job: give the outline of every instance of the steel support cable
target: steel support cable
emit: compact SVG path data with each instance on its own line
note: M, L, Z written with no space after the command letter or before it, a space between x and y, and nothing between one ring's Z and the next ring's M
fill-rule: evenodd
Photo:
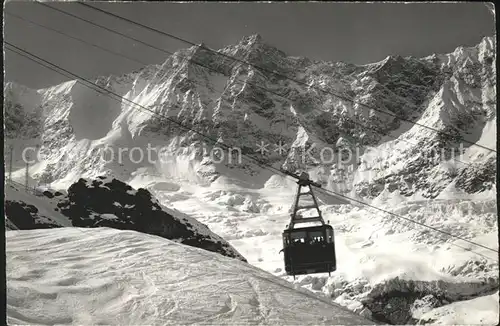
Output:
M9 46L19 51L21 53L8 49L19 54L52 70L57 71L53 68L49 68L47 64L56 68L78 79L86 82L104 90L107 96L111 94L134 105L138 108L142 109L166 119L179 126L185 129L190 130L203 137L212 141L220 146L231 149L231 146L221 143L214 139L198 131L184 125L166 116L151 110L143 106L125 98L100 86L61 67L31 53L8 42L4 42ZM498 251L480 244L438 229L420 222L409 219L397 214L372 205L362 201L328 190L315 186L321 192L325 192L338 198L338 197L353 201L366 206L390 215L416 224L446 235L463 241L476 246L498 253ZM288 175L281 170L268 165L263 161L246 154L241 155L250 159L262 168L284 175ZM471 250L473 253L492 259L492 258ZM452 242L452 244L462 249L469 250ZM29 57L33 57L39 60L38 62ZM112 97L110 98L117 100L116 98ZM85 83L84 85L88 87Z
M74 40L87 44L114 55L122 57L130 61L132 61L146 66L150 64L148 64L127 56L120 53L115 52L106 48L100 46L96 44L91 43L79 38L68 34L58 30L36 22L26 18L7 12L4 13L8 15L9 16L11 16L23 21L25 21L29 23L51 31L67 37Z

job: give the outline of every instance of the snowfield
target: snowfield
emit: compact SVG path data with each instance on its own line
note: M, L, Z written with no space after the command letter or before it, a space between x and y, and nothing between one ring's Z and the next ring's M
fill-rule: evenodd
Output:
M7 281L7 312L9 324L32 324L43 325L66 324L151 325L172 325L199 324L222 325L254 324L265 325L351 325L376 324L335 304L320 298L305 290L299 290L289 283L243 262L203 250L183 245L158 237L131 231L123 231L106 228L89 229L73 228L61 228L49 230L6 231Z

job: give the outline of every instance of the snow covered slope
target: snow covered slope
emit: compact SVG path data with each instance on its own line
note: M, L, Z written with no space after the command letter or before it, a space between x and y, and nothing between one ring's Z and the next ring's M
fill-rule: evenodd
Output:
M256 324L263 325L354 325L376 324L335 304L319 298L307 291L294 289L289 283L240 261L157 237L136 232L102 228L95 229L61 228L52 230L8 231L6 235L7 279L7 315L9 324L33 324L44 325L67 324L148 325L185 325L189 324L226 325Z

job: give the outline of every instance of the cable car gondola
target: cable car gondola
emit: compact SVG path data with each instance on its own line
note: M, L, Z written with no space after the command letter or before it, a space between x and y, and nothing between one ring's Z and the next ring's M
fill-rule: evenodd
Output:
M286 172L288 174L298 179L298 189L290 222L286 229L282 232L285 272L289 275L296 275L328 272L329 274L336 270L336 261L334 237L334 231L331 225L325 223L323 219L311 186L316 186L320 187L320 185L311 181L308 174L304 172L299 176ZM301 217L298 210L315 208L318 215L310 217ZM311 196L313 203L312 205L299 206L299 199L304 196ZM320 225L299 228L295 228L296 224L307 222L320 222ZM308 187L309 191L301 193L301 187Z

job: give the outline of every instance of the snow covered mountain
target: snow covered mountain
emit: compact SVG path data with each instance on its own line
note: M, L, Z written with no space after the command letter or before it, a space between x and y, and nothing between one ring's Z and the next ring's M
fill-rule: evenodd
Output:
M237 150L212 151L213 142L178 124L191 128L215 140L276 166L280 165L290 170L306 169L330 189L368 200L375 198L386 188L403 196L435 198L449 186L468 193L475 193L494 188L496 171L496 153L470 144L474 143L496 149L496 120L495 39L488 36L473 48L457 48L453 53L434 55L422 58L391 56L380 62L361 66L340 62L335 63L292 57L267 44L257 35L243 38L240 43L212 52L198 46L176 52L161 65L152 65L122 76L98 77L96 83L113 93L92 90L75 81L35 91L9 82L6 87L6 134L13 144L15 161L19 163L22 148L38 144L41 160L31 168L31 177L62 190L81 177L95 177L107 172L131 184L138 173L158 174L203 183L212 182L220 176L235 177L249 186L263 186L269 175L264 173L244 157L240 163ZM299 81L295 82L228 58L223 53ZM148 147L152 148L151 159L140 159ZM260 154L257 145L263 142L270 145ZM284 151L273 151L281 140ZM114 94L123 96L126 100L114 98ZM446 133L440 134L421 125ZM153 113L169 117L169 121ZM403 120L416 121L417 126ZM117 155L121 148L126 155Z
M271 325L372 325L376 323L353 313L344 308L320 298L308 291L296 289L286 281L240 261L143 233L105 228L90 229L70 228L49 230L10 231L6 233L7 263L7 308L8 324L66 325L70 324L79 325L101 324L112 325L235 325L248 324Z
M102 175L114 177L135 188L146 188L163 206L180 211L207 225L245 257L249 263L324 296L360 314L393 324L418 323L487 323L498 318L498 251L498 231L496 189L496 153L458 139L462 138L481 146L496 150L496 39L487 36L476 46L421 58L390 56L381 62L360 66L344 63L321 62L305 58L290 57L255 35L217 51L250 62L295 79L298 83L231 60L198 47L179 51L159 66L153 65L129 74L96 78L99 85L141 106L94 91L74 81L40 90L32 90L10 83L6 87L6 146L13 145L13 179L23 183L25 174L22 150L30 145L39 151L41 160L29 167L29 184L45 184L56 190L65 190L81 178L94 179ZM177 123L186 125L227 145L276 167L308 170L324 187L364 201L412 220L480 244L489 250L371 209L321 196L321 210L336 232L338 270L330 276L319 274L290 279L283 271L281 231L289 221L289 211L296 189L294 180L259 168L244 158L239 163L237 151L214 154L212 143L195 132L180 127ZM170 121L159 118L147 110L168 116ZM277 145L281 142L286 145L281 153ZM416 126L403 120L417 121ZM463 310L468 304L473 312ZM158 159L159 148L164 156Z

